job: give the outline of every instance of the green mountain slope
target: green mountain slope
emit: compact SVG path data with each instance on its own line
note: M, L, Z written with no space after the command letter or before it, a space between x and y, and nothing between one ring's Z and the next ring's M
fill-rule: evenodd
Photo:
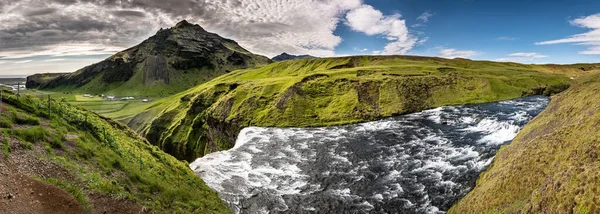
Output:
M33 179L63 189L75 198L81 207L88 212L97 213L140 213L144 210L157 213L230 213L228 209L219 198L217 194L205 185L203 181L190 170L186 163L177 160L149 143L133 131L121 124L57 100L44 101L28 96L17 97L9 91L4 91L0 120L0 160L0 183L10 177ZM30 194L26 188L10 184L5 187ZM38 210L33 213L63 213L56 210ZM23 195L17 195L12 204L28 198ZM39 195L42 201L54 195Z
M118 53L101 62L86 67L75 72L48 79L45 74L35 75L27 79L32 80L29 84L43 90L48 90L97 94L104 94L120 96L149 96L154 97L171 95L185 90L211 79L234 70L265 65L271 62L267 57L253 54L238 45L235 41L223 38L216 34L205 31L202 27L183 21L172 28L159 30L156 34L138 45ZM33 80L43 80L47 81L39 82L33 82Z
M492 165L479 179L475 188L451 209L449 213L600 213L600 206L600 133L600 76L594 75L580 79L567 91L553 97L548 108L528 124L519 134L511 144L505 147L498 152Z
M361 56L355 57L312 59L278 62L261 68L236 71L219 77L211 81L157 103L146 111L126 121L132 127L145 135L150 142L161 147L165 151L180 159L192 160L199 156L232 147L240 130L248 126L294 126L298 127L334 125L361 122L394 115L408 113L445 105L488 102L509 99L532 94L552 94L568 88L569 78L563 74L568 70L576 75L582 72L575 69L565 68L560 72L548 71L540 72L539 66L460 59L449 59L403 56Z

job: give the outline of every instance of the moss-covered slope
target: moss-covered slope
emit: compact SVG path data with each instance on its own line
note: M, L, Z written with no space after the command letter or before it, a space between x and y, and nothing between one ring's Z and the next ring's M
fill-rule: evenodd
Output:
M224 75L190 90L167 99L128 121L129 125L147 136L148 140L179 159L191 160L211 152L231 148L240 129L247 126L300 126L324 126L359 122L446 105L478 103L509 99L532 94L551 94L568 88L569 78L565 75L538 71L537 67L528 65L459 59L454 60L425 57L397 56L360 56L354 57L300 60L279 62L257 69L240 70Z
M498 152L492 165L479 179L475 188L463 199L451 209L449 213L600 213L600 78L598 74L580 79L567 91L553 97L548 108L528 124L519 134L511 144Z
M174 27L160 30L156 34L138 45L118 53L101 62L83 68L75 72L44 80L45 75L35 75L29 78L29 85L45 90L126 96L143 96L160 97L174 94L185 90L223 74L234 70L265 65L271 62L267 57L253 54L238 45L235 41L223 38L216 34L205 31L202 27L188 23L184 20Z
M27 96L17 97L9 91L4 91L0 120L0 147L3 151L0 155L0 176L16 177L23 176L39 180L60 188L72 195L87 212L100 213L143 213L143 211L159 213L230 213L228 209L213 191L182 162L165 153L125 126L82 109L76 108L57 100L45 101ZM54 197L42 192L46 197ZM26 188L15 186L11 188Z

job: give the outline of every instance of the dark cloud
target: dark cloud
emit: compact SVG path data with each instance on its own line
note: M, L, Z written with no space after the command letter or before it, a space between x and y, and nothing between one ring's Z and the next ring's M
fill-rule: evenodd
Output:
M59 36L63 33L62 32L61 30L41 30L37 31L30 34L35 36L33 37L52 37Z
M44 9L36 10L28 12L27 12L23 15L32 17L35 16L40 16L52 14L58 11L58 9L54 8L46 8Z
M322 56L333 55L333 49L341 42L341 38L332 34L343 14L362 4L362 0L314 0L300 1L278 0L26 0L18 1L0 0L0 51L0 55L13 54L12 50L25 50L32 52L54 48L58 45L71 44L90 44L90 46L127 48L137 44L161 28L169 27L183 19L199 24L207 30L236 41L246 48L253 52L266 55L276 55L282 52ZM16 8L11 6L11 11L2 10L9 1ZM33 12L30 8L39 8ZM15 14L23 17L9 16ZM81 47L91 51L89 47Z
M133 17L144 17L147 15L143 12L130 10L122 10L118 11L114 11L111 13L117 16L121 16L126 17L128 16Z

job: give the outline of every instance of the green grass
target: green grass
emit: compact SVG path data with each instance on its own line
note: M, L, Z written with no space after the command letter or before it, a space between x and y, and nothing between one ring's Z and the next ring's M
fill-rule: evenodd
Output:
M35 126L35 127L13 130L12 133L20 139L31 143L35 143L46 142L47 138L47 135L49 135L48 131L43 128L39 126Z
M26 115L19 115L15 112L13 110L12 114L14 123L21 125L38 125L40 124L40 120L37 118L32 116Z
M566 91L553 97L550 104L544 111L528 124L522 130L510 145L503 147L497 154L490 168L480 176L474 189L451 209L448 213L600 213L600 198L598 194L600 190L600 133L600 95L600 78L596 73L576 80L572 87Z
M186 162L179 161L151 145L147 141L125 126L112 120L103 118L95 113L55 100L51 101L51 112L49 116L46 110L36 108L40 104L48 103L33 96L17 98L6 93L2 100L23 116L39 117L44 121L39 125L9 130L5 132L17 141L26 150L44 149L48 152L38 158L49 161L71 173L66 179L44 178L48 182L60 186L75 197L84 207L88 207L85 198L91 194L103 194L116 200L127 199L148 208L157 213L230 213L229 209L225 206L216 193L205 185L203 181L190 170ZM66 134L79 136L78 138L69 140L71 146L66 146ZM44 146L37 147L33 144L40 144Z
M235 71L173 96L163 99L130 120L136 130L145 133L149 140L179 158L190 160L208 153L232 147L237 133L242 127L251 126L299 127L328 126L360 122L447 105L482 103L509 99L533 94L556 93L570 84L569 76L540 70L539 66L458 59L453 60L436 58L401 56L359 56L355 57L310 59L279 62L260 68Z
M8 132L5 128L3 131L2 129L2 135L3 139L2 140L3 142L2 151L5 157L9 157L11 150L8 138Z
M12 122L11 120L6 118L6 116L2 116L0 119L0 128L11 128L13 127Z

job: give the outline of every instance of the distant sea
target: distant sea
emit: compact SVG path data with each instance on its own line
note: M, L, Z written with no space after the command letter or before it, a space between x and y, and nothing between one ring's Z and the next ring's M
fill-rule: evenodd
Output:
M0 79L16 79L23 78L23 79L27 77L27 75L0 75Z

